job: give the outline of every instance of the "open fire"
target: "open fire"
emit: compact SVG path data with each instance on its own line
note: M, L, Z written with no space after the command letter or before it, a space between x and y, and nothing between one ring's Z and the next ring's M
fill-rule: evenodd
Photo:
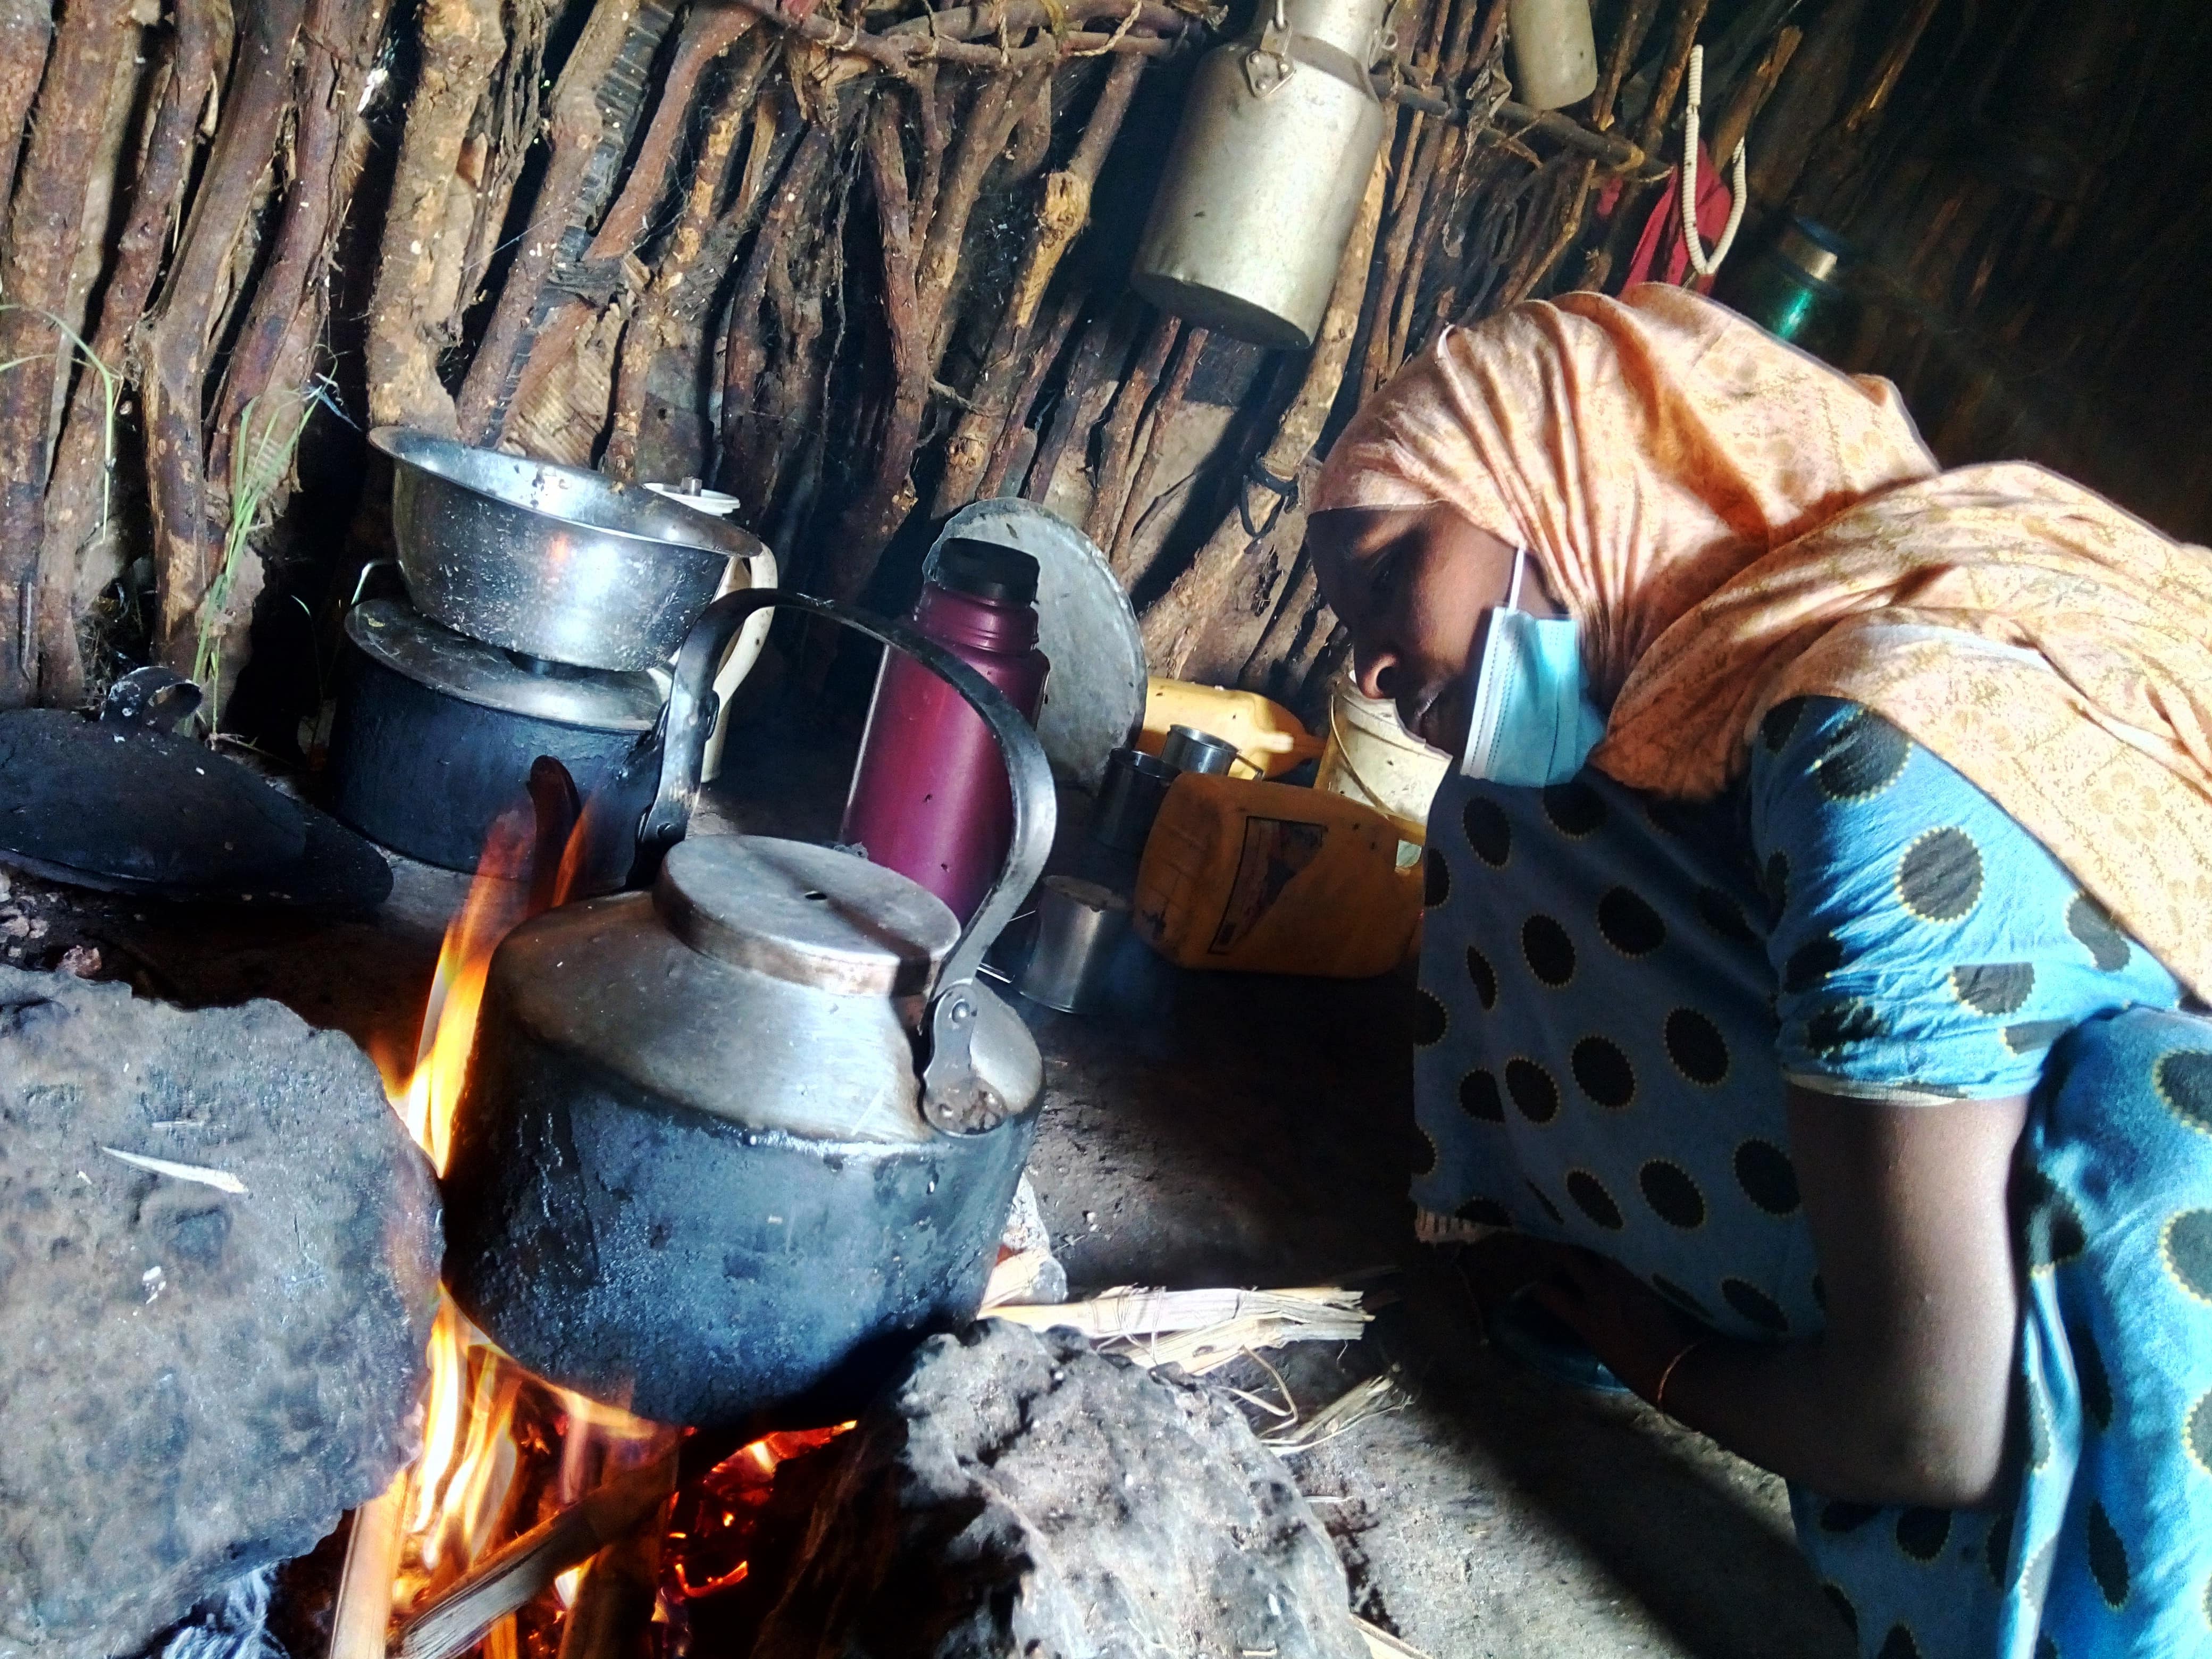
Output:
M333 1632L331 1659L450 1659L480 1645L488 1659L572 1659L641 1652L676 1659L687 1650L690 1605L740 1587L750 1575L750 1541L780 1462L823 1444L849 1425L767 1436L678 1482L684 1430L649 1421L544 1382L500 1350L441 1292L428 1354L430 1375L421 1455L383 1497L357 1511ZM567 898L585 828L580 820L564 841L526 806L495 824L464 904L446 933L412 1065L379 1056L393 1108L442 1176L494 949L513 927Z

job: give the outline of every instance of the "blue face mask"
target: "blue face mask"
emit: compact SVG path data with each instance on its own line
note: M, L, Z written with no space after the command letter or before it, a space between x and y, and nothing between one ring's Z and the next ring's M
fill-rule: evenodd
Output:
M1579 772L1605 730L1605 720L1589 699L1579 643L1579 624L1571 618L1538 618L1516 608L1527 550L1516 548L1510 589L1504 606L1491 610L1474 683L1469 732L1458 769L1462 775L1510 785L1537 787L1564 782Z

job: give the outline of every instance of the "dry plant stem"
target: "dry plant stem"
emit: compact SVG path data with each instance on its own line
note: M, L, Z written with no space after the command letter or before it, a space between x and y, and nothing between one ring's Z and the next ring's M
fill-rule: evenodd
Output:
M1150 57L1165 57L1180 47L1181 30L1194 21L1165 6L1149 5L1139 17L1139 27L1150 17L1171 33L1147 34L1138 30L1072 33L1058 40L1048 34L1033 44L1008 47L955 40L948 29L933 36L926 31L877 34L859 29L817 9L799 18L768 3L741 0L764 21L836 52L861 58L903 76L919 64L931 61L1001 70L1054 64L1066 58L1114 53ZM1035 7L1039 22L1045 21L1042 6Z
M599 100L599 88L619 53L638 8L638 0L598 0L556 82L547 124L550 154L526 227L457 400L457 423L465 441L485 444L497 436L513 398L519 370L518 354L580 195L586 173L603 135L605 123Z
M1520 302L1540 285L1580 234L1597 164L1593 161L1579 167L1565 194L1567 204L1550 240L1532 262L1518 263L1500 298L1501 306ZM1638 137L1638 148L1648 154L1654 152L1664 131L1687 66L1688 53L1711 0L1683 0L1668 56ZM1607 66L1590 105L1592 124L1602 130L1612 126L1615 104L1631 61L1650 26L1652 0L1633 0L1613 40ZM1639 232L1653 189L1624 188L1614 207L1612 229L1595 269L1610 270Z
M1004 153L1015 126L1048 87L1051 70L1038 66L1012 78L994 76L980 86L972 100L940 191L933 190L927 200L927 217L915 222L924 234L916 273L919 296L930 318L926 349L931 374L941 361L956 314L951 304L968 225L988 171Z
M1248 657L1237 681L1243 688L1266 691L1268 665L1285 659L1297 643L1301 629L1306 626L1319 599L1318 580L1310 558L1301 551L1284 593Z
M1870 125L1885 107L1936 9L1930 0L1916 0L1896 22L1872 76L1865 82L1838 121L1816 141L1797 196L1817 211L1832 211L1835 198L1863 163ZM1972 408L1971 401L1961 399L1960 409Z
M932 509L940 518L975 498L991 459L1008 435L1012 390L1027 367L1024 350L1044 292L1067 249L1088 222L1091 189L1124 118L1143 68L1142 59L1124 58L1114 61L1066 167L1047 176L1034 229L1008 303L994 332L964 411L946 443L945 465Z
M1175 318L1163 314L1156 319L1138 362L1115 393L1101 442L1100 457L1092 499L1082 528L1093 542L1109 546L1119 525L1128 484L1139 421L1174 345L1179 325Z
M367 154L367 125L358 114L362 88L387 18L389 0L310 0L302 29L290 188L269 260L253 289L251 306L234 344L208 442L208 477L222 482L232 477L232 453L252 410L261 406L264 434L286 416L262 404L266 394L281 386L297 412L295 431L303 427L330 296L327 279L335 246ZM260 586L258 563L228 582L213 578L192 629L198 641L214 641L218 659L245 656L245 634ZM288 486L280 479L270 491L264 511L271 519L281 511Z
M52 33L52 0L0 0L0 207L9 201L23 134L45 64Z
M159 274L182 203L215 67L215 21L212 0L181 0L167 46L161 88L89 346L98 361L118 369ZM76 380L46 489L37 620L40 696L55 705L73 703L82 695L83 676L76 626L74 592L80 560L94 538L105 534L109 441L108 389L102 375L88 370Z
M295 94L290 58L304 13L304 0L268 0L240 14L242 32L233 60L221 120L159 303L143 335L142 376L159 611L155 649L169 665L189 673L197 646L194 617L211 576L216 536L207 495L202 417L209 343L234 250L245 230Z
M453 404L435 374L438 356L448 342L461 298L462 263L472 216L453 211L454 194L471 190L459 171L464 140L503 49L500 0L423 0L416 26L422 62L397 160L367 329L366 359L372 423L413 426L452 436L459 433Z
M36 682L35 580L44 527L43 506L56 373L67 344L51 317L65 309L91 170L96 162L116 66L136 32L126 0L73 0L61 20L25 147L0 261L0 708L27 702Z
M1717 161L1725 163L1745 137L1784 72L1802 37L1802 31L1793 26L1782 28L1762 59L1738 88L1711 137L1709 149Z
M617 198L603 220L584 257L591 262L617 258L635 250L646 239L649 218L678 155L692 111L692 97L706 69L752 30L758 19L734 5L696 5L685 22L665 79L661 82L649 125Z
M1158 472L1194 373L1206 344L1207 331L1192 326L1185 329L1175 365L1147 419L1143 455L1133 477L1119 520L1108 546L1110 568L1126 588L1133 587L1138 574L1135 530L1152 501Z
M1365 401L1386 382L1397 366L1391 350L1391 324L1408 265L1413 241L1443 148L1446 129L1441 122L1425 123L1405 173L1407 183L1381 250L1382 265L1371 319L1368 324L1359 381L1361 401Z
M1900 21L1874 75L1846 114L1842 125L1844 137L1855 137L1882 112L1942 0L1917 0Z
M1007 411L975 491L976 498L995 495L1003 489L1026 429L1029 413L1084 309L1085 295L1072 293L1058 306L1042 336L1031 342L1023 380L1007 404Z
M1455 196L1468 136L1459 123L1441 130L1437 151L1421 181L1419 214L1389 313L1378 312L1373 326L1380 332L1384 314L1390 318L1387 362L1393 374L1407 357L1430 251L1440 229L1439 222ZM1478 0L1461 0L1439 70L1446 84L1458 86L1466 81ZM1493 0L1490 12L1502 21L1503 0Z
M1674 112L1675 103L1686 74L1690 52L1696 43L1698 33L1711 0L1681 0L1664 63L1638 134L1638 144L1648 153L1656 152Z
M871 122L866 152L879 209L884 262L885 319L890 337L893 392L878 435L874 472L841 526L831 562L832 595L848 599L866 587L885 545L915 502L910 472L934 374L948 337L952 315L950 305L966 229L987 171L1004 149L1014 125L1046 83L1049 70L1033 67L1016 75L994 75L976 88L929 222L925 225L914 217L893 102L881 100Z
M809 126L774 190L774 200L763 217L732 296L725 356L720 438L721 457L720 480L725 486L748 474L748 447L754 432L750 421L759 377L765 366L765 348L760 325L761 308L776 248L790 237L801 211L811 201L832 148L831 136L824 127Z
M650 215L661 196L690 118L692 95L708 65L757 26L757 16L740 8L702 4L690 13L659 92L647 130L617 197L582 256L586 265L602 265L631 254L647 237ZM537 381L569 356L598 309L588 300L571 299L560 302L532 337L509 407L526 405Z
M1613 124L1616 103L1635 53L1650 27L1657 0L1632 0L1610 46L1607 64L1589 105L1591 125L1601 131L1609 131Z
M945 158L949 142L945 121L957 93L957 84L940 87L935 64L927 63L915 70L910 78L920 144L921 176L910 192L909 209L912 222L917 228L932 225L943 182Z
M864 586L890 524L905 516L901 489L907 483L906 466L918 433L930 368L923 355L932 321L922 317L917 281L920 235L914 219L896 100L881 99L871 114L865 142L869 173L877 204L883 270L884 322L888 331L892 391L876 441L877 465L873 478L854 503L831 558L830 581L832 596L847 599Z
M1615 173L1647 173L1655 164L1638 146L1616 134L1598 131L1556 110L1538 110L1506 98L1497 104L1493 123L1499 142L1516 143L1533 132L1595 158ZM1468 125L1471 112L1466 105L1405 85L1392 88L1385 77L1374 77L1378 96L1426 114L1444 117L1459 125Z
M346 142L356 126L361 86L385 22L390 0L311 0L303 26L292 180L271 257L256 287L252 304L232 352L209 445L210 477L227 477L228 450L245 407L272 385L281 363L299 355L302 312L321 313L308 290L325 274L361 158L359 149Z
M647 1524L600 1550L584 1568L562 1626L556 1659L625 1659L652 1624L662 1549L662 1526Z
M1597 170L1594 160L1572 163L1571 182L1566 185L1555 199L1564 199L1565 210L1559 214L1553 236L1540 246L1532 243L1533 258L1525 253L1499 297L1498 306L1502 310L1528 299L1546 278L1581 233L1586 206Z
M1006 3L950 8L894 24L881 33L886 40L902 40L915 35L943 40L959 40L996 36L1002 21L1011 37L1054 22L1053 9L1036 0L1006 0ZM1109 19L1117 28L1130 17L1133 0L1067 0L1057 9L1062 27ZM1194 21L1191 14L1157 0L1134 0L1136 19L1131 33L1178 33Z
M1427 185L1409 257L1399 288L1389 331L1389 362L1393 374L1404 364L1412 347L1413 326L1431 251L1442 230L1441 221L1449 210L1464 158L1464 134L1455 127L1445 134L1432 175Z
M1340 261L1330 301L1299 388L1259 465L1278 477L1294 477L1321 433L1344 374L1368 286L1367 278L1381 215L1386 174L1378 160ZM1143 617L1144 642L1154 673L1180 677L1205 631L1226 604L1243 564L1259 553L1267 537L1254 538L1245 532L1243 511L1231 511L1200 550L1194 561ZM1255 507L1261 523L1275 504L1273 495L1240 480L1243 506Z
M457 274L457 295L471 306L478 296L477 286L501 246L514 195L538 141L545 79L543 63L556 0L507 0L505 15L507 39L476 117L471 119L457 168L469 197L449 203L449 211L470 222Z
M838 282L832 270L841 236L828 225L842 217L842 205L849 194L850 180L826 172L822 186L793 218L793 228L769 249L765 273L765 321L755 343L760 349L757 376L742 416L741 439L734 453L738 465L727 486L760 515L767 513L794 434L809 418L817 381L811 357L824 322L823 293ZM805 260L806 270L794 277L794 261ZM763 343L771 338L778 349L771 356Z
M649 373L665 343L675 301L704 249L713 225L715 204L738 141L748 125L763 64L763 54L757 50L731 82L710 117L681 215L648 292L625 331L618 362L613 412L601 470L618 480L633 481Z
M1098 313L1087 327L1079 343L1057 404L1038 447L1022 495L1037 503L1047 500L1063 459L1079 434L1087 434L1103 406L1097 400L1110 363L1118 363L1126 348L1128 307L1135 302L1126 301Z

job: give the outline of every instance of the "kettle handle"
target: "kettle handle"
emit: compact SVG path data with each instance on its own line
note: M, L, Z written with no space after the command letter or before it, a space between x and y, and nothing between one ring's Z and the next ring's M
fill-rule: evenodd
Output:
M714 676L726 649L749 616L769 608L797 609L854 629L905 653L951 686L981 717L997 744L1010 775L1013 823L1008 854L999 874L946 958L936 981L939 992L972 980L982 958L1043 871L1055 831L1056 800L1048 758L1033 729L1002 693L958 657L905 625L848 605L780 589L747 589L711 602L693 623L678 654L667 713L657 794L640 821L632 886L649 881L668 849L684 838L699 792L705 744L715 721Z

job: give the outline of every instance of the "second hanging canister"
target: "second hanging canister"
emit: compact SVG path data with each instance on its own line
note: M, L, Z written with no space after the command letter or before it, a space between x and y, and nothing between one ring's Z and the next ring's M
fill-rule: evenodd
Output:
M1392 0L1261 0L1253 28L1243 38L1213 50L1199 66L1131 274L1135 290L1160 309L1264 348L1310 349L1326 311L1335 273L1386 130L1385 114L1369 79L1369 66L1389 48L1382 29Z

